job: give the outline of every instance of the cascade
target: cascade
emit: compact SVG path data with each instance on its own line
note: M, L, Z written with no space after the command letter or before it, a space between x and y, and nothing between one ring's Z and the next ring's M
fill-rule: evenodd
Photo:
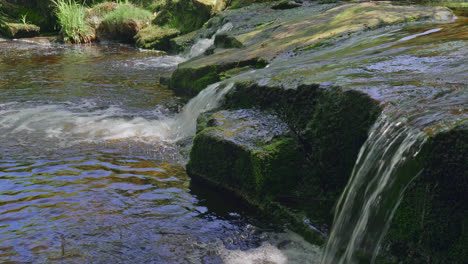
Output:
M224 84L218 83L210 85L199 93L196 97L192 98L184 107L182 111L174 118L169 120L164 126L168 128L166 140L175 141L181 140L195 135L197 118L202 113L217 108L220 104L226 93L233 87L233 83Z
M216 37L218 35L228 31L232 29L233 27L232 23L226 23L226 24L216 31L216 33L210 38L203 38L198 40L191 48L188 54L187 56L186 54L186 59L189 59L198 56L202 54L209 48L213 45Z
M53 105L45 106L41 105L24 108L21 104L12 104L3 108L0 104L0 131L5 138L14 138L21 134L26 134L25 138L35 137L44 139L59 140L56 142L64 142L68 145L75 145L80 143L109 141L130 138L138 141L161 142L173 143L195 135L197 117L202 113L218 107L225 94L233 87L232 83L223 84L216 83L210 85L189 101L180 113L175 116L165 116L160 114L158 120L152 120L140 117L126 118L124 110L117 107L111 107L103 110L77 111L72 106L64 107L60 105ZM94 109L85 102L80 104L75 108L86 109Z
M400 122L392 122L383 114L371 129L368 139L361 148L350 179L337 204L332 228L321 263L326 264L374 262L379 251L380 245L391 222L392 217L400 202L407 186L421 171L415 160L424 142L424 134Z

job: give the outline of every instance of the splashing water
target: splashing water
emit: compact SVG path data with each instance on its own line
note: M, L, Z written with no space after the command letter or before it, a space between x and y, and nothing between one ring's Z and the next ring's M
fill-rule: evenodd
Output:
M225 94L230 91L233 86L233 83L224 84L224 88L220 83L216 83L209 86L203 90L186 105L181 113L167 123L169 129L166 135L166 140L175 141L181 140L195 135L197 118L202 113L219 107L222 100Z
M407 186L421 171L415 163L415 159L424 142L424 134L400 122L396 123L390 121L382 115L373 127L367 140L361 149L350 179L335 209L335 217L331 233L327 243L325 253L322 259L323 264L353 263L368 262L374 263L379 250L380 244L388 228L394 213L400 202Z
M170 56L159 56L148 60L148 59L138 62L139 67L147 67L149 66L154 67L156 66L159 70L172 71L176 69L178 64L182 63L190 59L201 55L207 50L214 45L214 41L217 35L230 31L233 27L232 23L227 23L217 30L216 33L211 36L211 38L201 38L196 41L191 47L188 53L180 55ZM141 51L146 51L142 49Z
M124 139L133 139L137 141L153 142L158 141L173 143L195 135L196 120L199 114L217 107L226 93L233 87L232 83L223 86L219 83L208 86L188 103L179 114L174 117L159 114L159 120L153 120L141 117L128 117L123 110L115 106L106 109L83 112L76 112L59 105L43 105L27 108L14 108L15 104L0 105L0 130L5 138L15 138L19 134L34 135L34 138L42 138L56 140L64 146L71 146L85 142L92 143ZM88 108L85 104L80 108Z
M212 37L208 39L208 38L199 39L191 48L189 54L185 57L188 59L193 58L202 54L209 48L213 46L216 36L232 29L233 27L232 23L228 23L224 25L219 29L217 31Z

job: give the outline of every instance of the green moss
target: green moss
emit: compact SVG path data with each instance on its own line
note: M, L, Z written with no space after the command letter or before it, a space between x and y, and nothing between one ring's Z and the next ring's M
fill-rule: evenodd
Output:
M8 38L22 38L35 37L39 35L40 33L40 29L38 26L30 24L16 23L1 23L0 21L0 34Z
M273 201L284 195L288 195L295 184L300 177L297 173L292 173L291 168L298 168L304 163L304 159L300 152L294 139L285 137L273 139L274 140L260 149L256 150L251 153L251 161L253 169L253 176L255 180L255 189L257 194L262 196L265 199Z
M254 3L267 3L272 1L270 0L232 0L227 4L227 8L230 9L237 9L250 5Z
M424 263L429 261L433 263L464 263L468 256L467 248L468 242L467 225L468 207L466 203L466 191L468 187L467 165L468 139L468 133L464 125L450 131L438 134L428 140L419 156L420 167L424 169L422 173L408 188L401 203L396 212L385 241L390 249L382 254L393 260L391 263Z
M180 94L191 95L195 95L209 85L221 80L222 72L229 70L229 69L240 68L247 66L253 66L261 68L266 65L266 61L263 58L239 61L234 63L218 64L207 66L202 66L194 68L185 66L187 64L181 64L177 70L172 75L168 87Z
M151 25L151 26L146 27L139 31L135 37L136 42L137 46L142 48L149 49L154 49L168 51L171 49L170 40L175 37L181 33L176 29L170 28L162 28L158 26Z
M119 6L112 11L108 13L103 17L102 21L97 29L97 35L98 39L110 39L125 43L135 43L134 37L144 26L149 25L152 15L149 11L135 7L135 6L127 4L119 5Z
M219 70L218 71L219 65L212 65L214 66L201 67L196 69L188 68L179 68L173 73L169 83L169 87L175 91L180 94L195 95L199 92L205 88L210 84L214 83L220 80L220 78L218 74Z
M265 23L255 27L254 30L257 30L265 28L273 24L275 21L271 21L267 23Z
M243 46L243 44L234 37L230 36L226 34L220 34L215 36L214 45L217 48L242 48Z
M272 6L272 9L288 9L295 8L301 6L301 5L293 1L286 0L282 0Z
M128 4L124 4L117 7L117 8L110 12L105 15L102 21L103 24L111 25L116 24L123 24L126 20L131 19L138 21L145 22L149 22L151 18L152 14L148 11Z
M156 7L157 15L153 21L154 25L169 27L178 29L183 34L193 31L203 26L203 24L211 17L211 7L200 2L189 0L169 0L163 2Z

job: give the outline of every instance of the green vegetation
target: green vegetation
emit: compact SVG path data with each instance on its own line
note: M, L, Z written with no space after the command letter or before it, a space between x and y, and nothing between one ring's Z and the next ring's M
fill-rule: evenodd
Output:
M147 22L149 23L152 15L149 11L139 8L127 3L121 4L116 9L109 13L103 18L102 23L110 25L113 24L120 24L125 22L125 20L132 19L134 20Z
M89 9L73 0L52 0L56 7L56 11L59 22L61 28L60 32L65 42L76 43L88 43L98 39L109 39L127 43L134 43L133 37L145 26L150 24L152 16L151 12L137 7L129 3L129 1L106 2L98 4Z
M126 43L133 43L135 42L134 38L141 29L150 24L152 14L148 11L127 3L120 4L114 9L103 17L101 22L97 29L97 39L108 39Z
M173 0L169 1L166 1L156 7L157 15L153 21L155 25L168 27L177 29L183 34L196 30L203 26L206 21L211 18L211 6L196 1L188 0Z
M21 16L21 22L26 25L27 23L28 25L27 20L27 14L25 14Z
M170 45L169 40L179 35L181 33L177 29L171 28L165 28L153 25L151 25L142 29L135 37L136 42L137 46L143 48L148 49L167 50Z
M63 37L65 42L78 43L88 43L94 40L95 36L90 26L85 22L86 8L72 0L51 0L55 5L58 11L56 11L59 24L61 28L61 33Z

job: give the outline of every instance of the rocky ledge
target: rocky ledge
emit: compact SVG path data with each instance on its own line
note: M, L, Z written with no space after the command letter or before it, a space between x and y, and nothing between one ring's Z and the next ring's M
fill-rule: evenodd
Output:
M349 179L361 147L378 116L382 115L425 133L425 144L418 156L416 168L423 172L410 183L383 241L378 263L462 263L467 258L466 223L467 207L462 194L467 190L467 158L466 64L463 59L468 54L466 38L461 37L468 31L465 17L455 21L452 12L445 7L400 6L387 3L374 2L357 4L309 4L290 9L272 9L272 5L265 4L225 11L212 19L199 31L185 37L186 44L198 37L211 37L224 23L233 23L233 29L225 34L209 54L194 58L180 65L169 81L169 86L179 93L194 95L211 82L234 83L234 87L227 95L221 108L201 116L186 170L194 181L200 180L244 198L277 221L282 222L315 243L322 243L331 226L334 206ZM237 43L233 47L224 43Z

